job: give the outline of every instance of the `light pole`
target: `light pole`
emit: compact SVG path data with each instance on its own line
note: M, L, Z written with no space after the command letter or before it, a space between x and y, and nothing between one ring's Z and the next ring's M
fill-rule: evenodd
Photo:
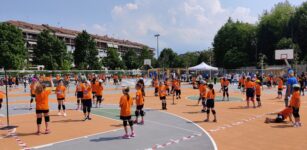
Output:
M160 34L155 34L157 35L153 35L157 38L157 60L159 56L159 38Z

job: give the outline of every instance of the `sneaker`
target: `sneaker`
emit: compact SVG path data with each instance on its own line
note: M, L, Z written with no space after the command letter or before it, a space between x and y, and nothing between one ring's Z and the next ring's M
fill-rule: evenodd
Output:
M134 132L132 132L130 136L131 137L135 137L136 136Z
M86 117L82 120L85 121L89 118Z
M59 113L56 115L61 116L62 115L61 112L57 112Z
M209 120L207 119L205 120L203 121L205 122L209 122Z
M130 136L127 134L126 134L121 137L124 139L130 139Z
M68 115L65 113L62 115L65 117Z
M302 125L301 121L300 123L299 121L298 126L301 127Z
M216 118L215 120L214 118L213 122L217 122Z
M293 125L293 127L297 128L298 126L299 128L299 124L295 122Z
M139 122L136 120L134 120L134 124L137 124Z
M89 120L93 120L88 116L87 119Z
M140 124L143 125L144 125L144 121L141 121Z

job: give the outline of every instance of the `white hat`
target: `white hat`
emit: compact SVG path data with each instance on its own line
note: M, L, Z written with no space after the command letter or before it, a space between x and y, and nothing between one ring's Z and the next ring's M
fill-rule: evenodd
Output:
M300 85L298 84L294 84L293 87L296 88L294 87L299 88L300 88Z
M102 83L104 81L100 79L99 82Z

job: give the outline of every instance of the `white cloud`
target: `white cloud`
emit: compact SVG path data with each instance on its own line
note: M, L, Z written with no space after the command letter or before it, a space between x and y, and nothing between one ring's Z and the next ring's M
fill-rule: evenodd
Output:
M98 34L106 34L107 29L106 26L107 25L94 24L92 27L94 31L98 32Z
M161 35L160 39L161 48L168 47L172 48L180 53L191 49L196 50L206 49L211 46L211 44L216 33L223 24L227 21L228 17L251 23L256 23L257 17L251 15L251 11L249 8L239 7L233 9L229 8L223 8L219 0L169 0L165 1L151 0L133 0L135 2L114 6L111 13L112 15L112 20L106 30L106 26L95 26L94 29L98 31L106 32L110 35L115 34L124 39L135 40L149 45L150 46L155 47L156 43L155 39L153 35L157 33Z

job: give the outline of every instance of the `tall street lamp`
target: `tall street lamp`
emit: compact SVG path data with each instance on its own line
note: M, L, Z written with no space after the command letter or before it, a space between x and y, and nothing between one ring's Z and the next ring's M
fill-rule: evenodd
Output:
M155 34L157 35L153 35L157 38L157 60L159 57L159 38L160 34Z

